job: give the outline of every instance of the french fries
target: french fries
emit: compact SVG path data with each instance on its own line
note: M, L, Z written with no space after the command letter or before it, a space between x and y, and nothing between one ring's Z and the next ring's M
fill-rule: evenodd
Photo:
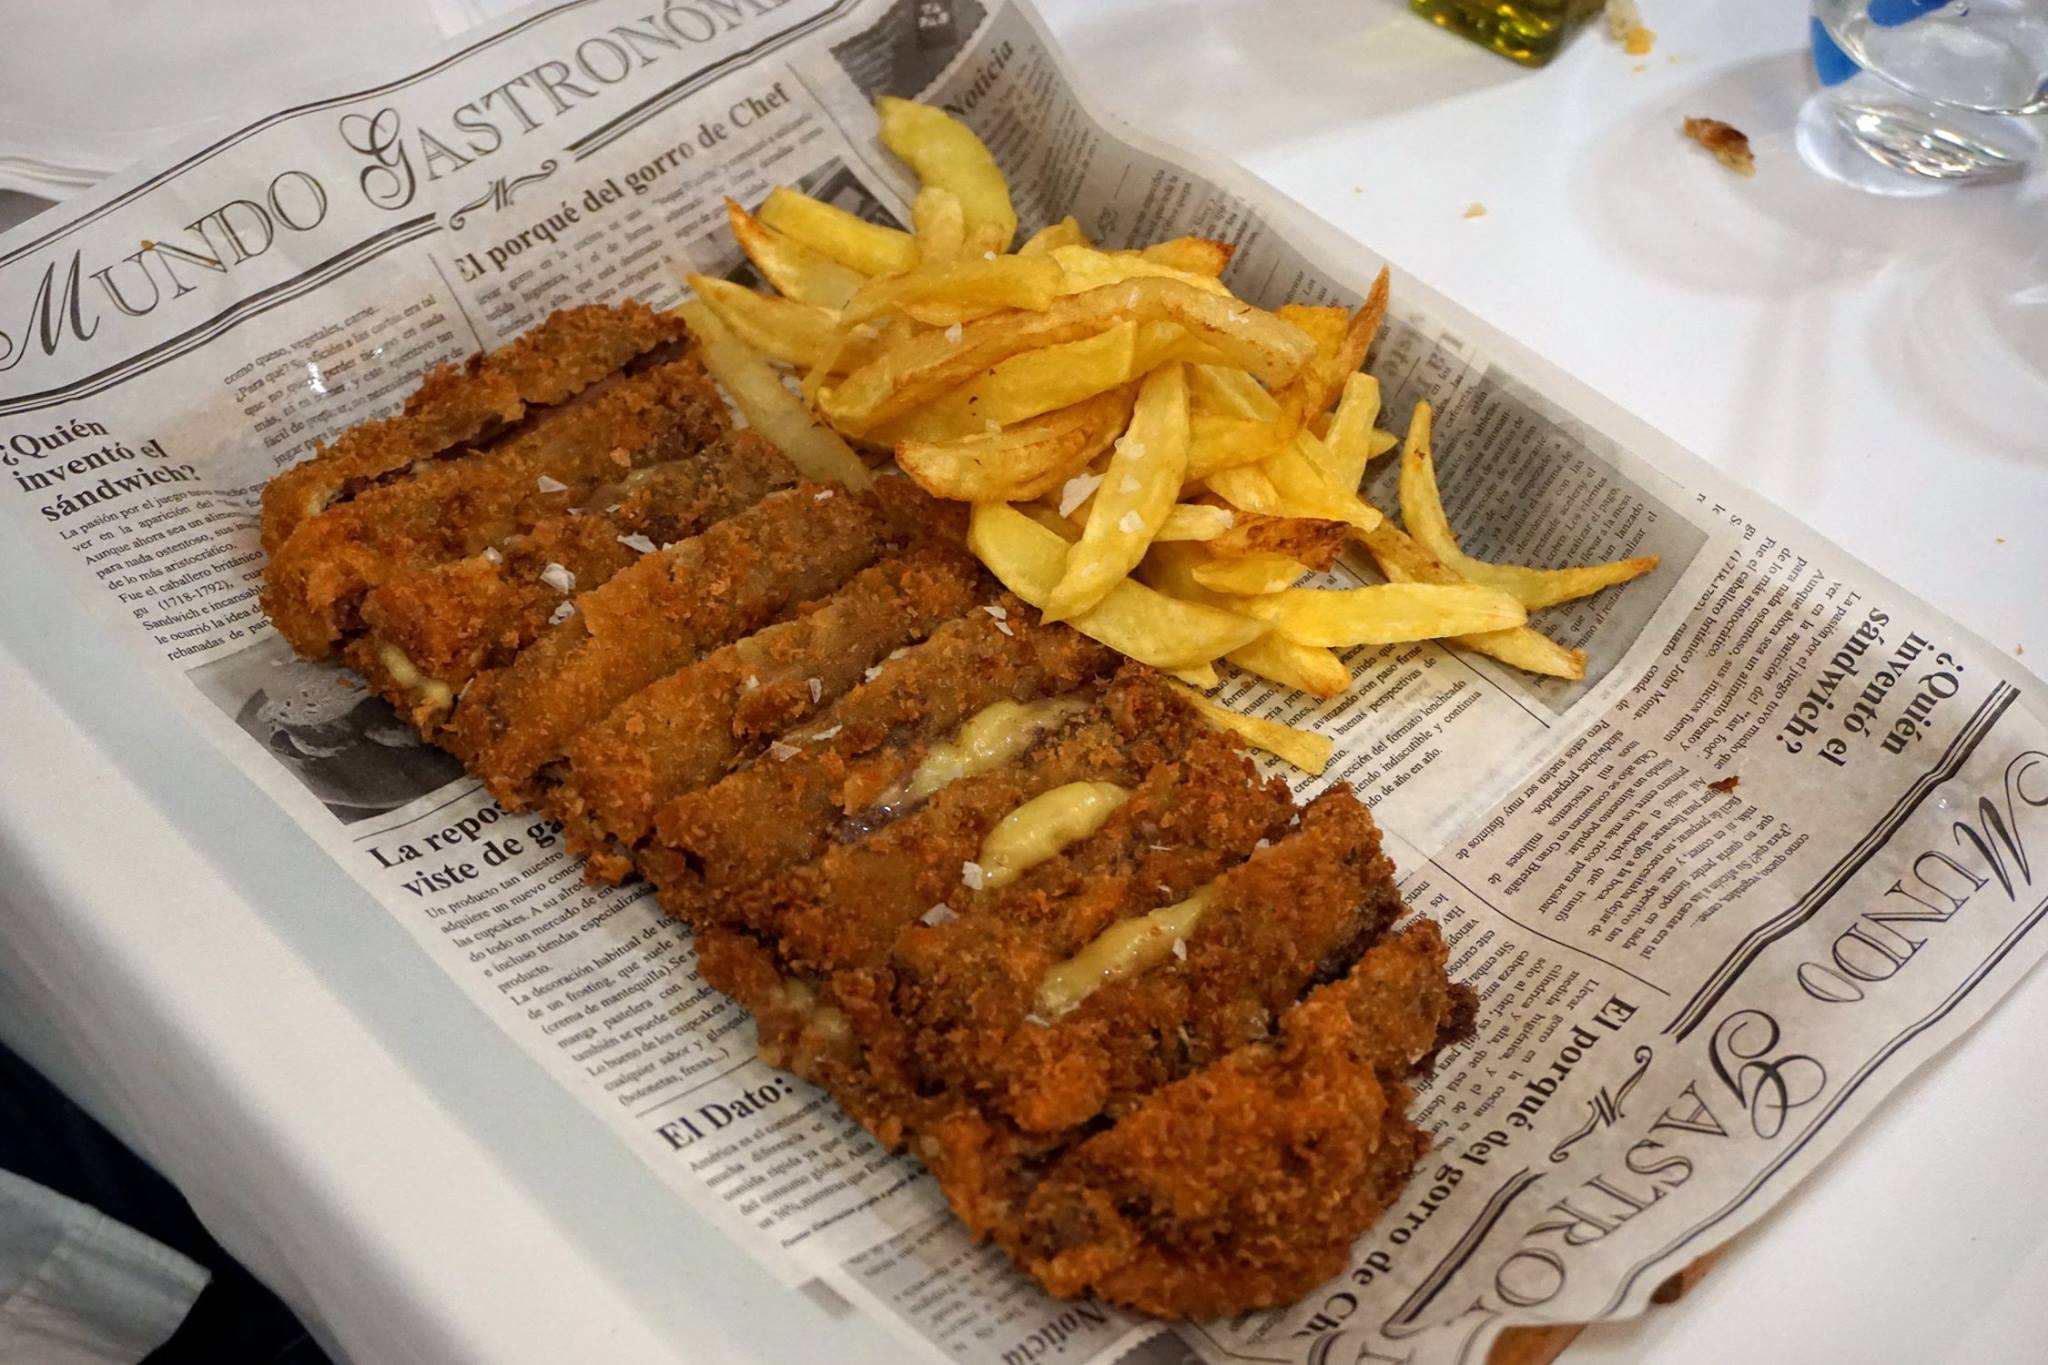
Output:
M697 340L704 367L731 395L750 425L778 447L801 474L811 479L837 481L859 490L870 486L874 476L838 435L817 421L787 389L778 374L726 327L716 312L699 299L683 303L680 310Z
M1376 423L1380 408L1380 394L1377 379L1362 373L1353 373L1346 378L1339 401L1322 435L1321 464L1331 483L1338 488L1354 491L1358 488L1369 460L1386 448L1378 445Z
M1586 658L1582 650L1562 646L1527 625L1507 629L1452 637L1456 644L1533 673L1573 680L1584 677ZM1383 573L1391 582L1453 585L1464 581L1398 528L1384 522L1361 538Z
M1262 621L1230 611L1164 595L1129 578L1122 579L1095 605L1070 619L1069 625L1128 656L1168 672L1200 668L1264 635L1269 627ZM979 504L970 519L969 547L1012 592L1042 610L1065 571L1069 547L1060 536L1006 504Z
M1349 686L1350 676L1342 661L1326 648L1298 644L1277 634L1267 634L1225 655L1229 662L1276 682L1325 698L1338 696ZM1204 562L1201 547L1183 544L1155 544L1138 571L1141 579L1169 596L1229 610L1235 599L1205 587L1196 580L1193 572Z
M1007 252L1018 224L1006 181L989 152L972 131L937 108L885 95L877 100L881 142L917 173L922 183L947 189L958 198L965 216L970 241L980 237L989 244L983 249Z
M1234 711L1183 687L1183 695L1207 724L1239 734L1252 746L1273 754L1313 775L1321 775L1333 754L1334 742L1327 736L1294 728L1278 722Z
M809 475L863 484L870 476L849 442L886 453L931 496L973 504L969 547L1007 586L1041 611L1199 690L1219 686L1221 661L1320 698L1338 697L1351 683L1339 649L1438 639L1544 676L1583 678L1587 657L1528 625L1528 612L1626 582L1655 566L1655 556L1552 569L1479 560L1461 552L1437 488L1428 404L1417 403L1406 446L1381 428L1382 391L1364 366L1389 309L1389 274L1381 270L1360 306L1250 306L1223 284L1233 245L1194 236L1126 248L1094 243L1071 216L1041 228L1012 250L1019 223L1006 181L978 136L941 110L889 97L877 102L881 141L918 175L909 232L867 221L790 188L773 190L755 213L727 203L735 238L773 294L698 275L686 313L709 368L748 416ZM1329 740L1237 715L1197 697L1204 714L1313 772L1329 762ZM1400 446L1400 529L1359 491L1371 460ZM1310 571L1332 572L1356 543L1389 581L1350 589L1297 587ZM799 400L769 362L801 377Z
M1280 517L1299 514L1301 509L1290 510L1272 481L1261 466L1246 465L1219 470L1209 475L1204 481L1210 491L1244 512Z
M1383 519L1381 514L1351 491L1332 484L1323 467L1326 462L1320 453L1321 443L1308 431L1298 431L1293 441L1262 462L1260 467L1279 495L1286 515L1343 521L1362 531L1369 530Z
M840 311L840 322L857 323L893 311L903 311L921 322L941 326L1011 307L1044 312L1063 287L1062 271L1055 263L1042 257L1007 256L990 258L963 258L917 267L905 273L868 281L859 287Z
M1229 661L1257 675L1324 699L1340 696L1350 685L1350 674L1343 662L1328 648L1302 644L1272 632L1226 655Z
M1235 250L1232 244L1212 239L1184 237L1156 243L1141 249L1138 254L1147 260L1193 274L1220 277L1229 265Z
M1235 518L1225 531L1210 539L1211 552L1223 556L1280 555L1295 559L1318 571L1330 570L1349 537L1349 523L1308 518L1276 518L1253 514Z
M1105 253L1085 246L1063 245L1052 248L1050 254L1067 277L1064 292L1073 293L1134 278L1157 278L1174 279L1198 289L1228 297L1228 291L1212 275L1186 270L1134 253Z
M1534 609L1571 600L1632 579L1656 567L1659 559L1653 555L1595 565L1545 570L1510 564L1497 564L1470 558L1460 550L1442 506L1431 453L1432 417L1428 403L1417 403L1403 451L1400 483L1403 518L1411 535L1439 561L1468 581L1496 588Z
M1060 246L1089 246L1089 241L1076 220L1070 215L1039 230L1019 248L1018 255L1032 255L1051 251Z
M1129 422L1136 389L1128 385L1021 423L947 442L902 441L895 448L897 462L913 480L936 497L977 503L1030 501L1058 488L1110 447ZM1181 539L1198 538L1182 533Z
M1041 609L1047 620L1066 620L1096 604L1135 567L1173 507L1185 474L1188 442L1187 395L1183 367L1175 363L1154 371L1142 384L1128 430L1116 444L1080 541L1071 549L1063 575Z
M1135 364L1138 325L1126 321L1082 339L1028 351L992 366L976 378L891 423L876 435L889 445L907 439L935 440L986 432L1074 404L1130 383L1138 374Z
M958 259L964 251L966 231L965 212L957 195L941 186L928 185L921 190L912 206L914 238L918 251L918 263L927 266L939 266Z
M1154 543L1181 541L1214 541L1226 535L1236 523L1236 515L1226 508L1204 503L1177 503L1170 511L1153 538Z
M1219 592L1246 595L1261 595L1275 593L1292 586L1309 572L1308 566L1300 561L1282 554L1254 552L1234 558L1217 558L1197 567L1194 572L1195 580L1203 586Z
M729 197L726 201L729 222L737 243L762 276L788 300L836 310L844 306L862 286L863 276L848 267L761 222Z
M900 230L868 222L853 214L787 187L776 187L762 205L758 215L760 222L866 276L885 276L908 271L918 264L919 254L915 238Z
M684 280L696 295L713 309L742 341L774 360L807 369L851 353L841 345L851 334L842 334L838 315L829 310L758 292L726 280L690 273Z
M1387 644L1504 629L1524 623L1527 611L1509 595L1473 585L1386 584L1359 588L1323 590L1290 588L1241 600L1247 610L1271 622L1281 635L1303 644L1344 647L1362 644Z

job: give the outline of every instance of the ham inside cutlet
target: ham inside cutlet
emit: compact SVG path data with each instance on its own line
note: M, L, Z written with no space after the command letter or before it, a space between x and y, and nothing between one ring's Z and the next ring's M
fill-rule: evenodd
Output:
M431 378L401 416L346 437L266 493L267 606L293 645L314 658L341 650L512 808L536 803L564 823L600 878L640 873L694 930L701 972L757 1013L763 1056L824 1084L878 1137L923 1159L961 1217L1057 1294L1090 1294L1165 1317L1233 1314L1286 1301L1341 1270L1350 1245L1398 1193L1428 1141L1406 1116L1410 1081L1469 1030L1473 996L1448 980L1437 926L1406 917L1369 814L1341 784L1301 808L1158 675L996 593L965 551L960 518L892 478L866 493L801 481L729 421L694 360L676 358L676 324L628 309L559 315L514 346Z

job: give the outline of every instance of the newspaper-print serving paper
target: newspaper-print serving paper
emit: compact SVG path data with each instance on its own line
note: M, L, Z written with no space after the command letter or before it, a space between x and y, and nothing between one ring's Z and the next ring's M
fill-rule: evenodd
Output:
M0 242L0 496L6 515L207 735L397 917L460 988L703 1217L791 1282L820 1278L931 1360L1475 1361L1504 1326L1637 1313L1661 1278L1763 1214L1916 1066L1987 1010L2048 945L2048 709L2040 683L1964 630L1413 281L1396 279L1394 319L1372 358L1397 429L1419 399L1435 405L1444 495L1474 554L1554 563L1658 552L1657 573L1547 615L1543 626L1590 654L1583 683L1534 679L1432 643L1355 651L1353 691L1324 704L1236 675L1224 699L1334 736L1332 771L1370 799L1413 905L1445 923L1455 972L1482 995L1477 1036L1446 1055L1417 1103L1436 1147L1339 1277L1290 1307L1167 1330L1094 1302L1054 1302L960 1229L915 1163L883 1151L818 1091L757 1061L747 1017L695 977L690 941L641 888L590 888L549 821L505 812L337 669L298 662L260 617L256 500L264 481L349 424L392 410L430 365L502 343L561 305L632 297L672 304L676 265L745 277L721 207L787 182L874 219L902 222L913 184L876 144L873 95L933 99L974 125L1010 174L1026 229L1069 213L1109 246L1196 232L1237 244L1229 283L1256 303L1355 299L1379 263L1229 170L1197 169L1090 110L1029 7L989 0L578 0L528 9L376 86L324 92L72 203ZM1367 491L1393 507L1392 471L1379 469Z

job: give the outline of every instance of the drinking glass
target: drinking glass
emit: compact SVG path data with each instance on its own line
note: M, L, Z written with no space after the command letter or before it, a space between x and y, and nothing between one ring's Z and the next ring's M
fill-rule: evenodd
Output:
M2029 115L2048 113L2048 0L1813 0L1815 64L1836 123L1860 149L1892 169L1938 180L1969 179L2015 174L2038 146L2039 135Z

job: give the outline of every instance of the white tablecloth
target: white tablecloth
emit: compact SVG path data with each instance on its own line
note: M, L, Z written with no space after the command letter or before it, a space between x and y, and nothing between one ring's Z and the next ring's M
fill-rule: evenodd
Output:
M1546 72L1530 74L1414 21L1395 0L1044 2L1104 101L1167 136L1220 149L1996 641L2048 653L2048 232L2048 176L1915 201L1875 199L1816 181L1791 148L1794 118L1810 87L1801 12L1766 0L1645 3L1659 44L1639 61L1589 36ZM359 1361L895 1360L879 1330L776 1286L703 1226L475 1013L338 870L307 880L278 875L273 850L312 853L301 836L139 686L67 601L38 593L39 563L26 546L0 541L0 711L0 1034L178 1181L223 1242L281 1290L332 1347ZM1572 1360L2039 1360L2048 1341L2048 1101L2048 983L2037 975L1957 1050L1910 1083L1830 1167L1751 1234L1682 1307L1586 1334ZM1760 154L1754 181L1729 176L1677 137L1682 115L1718 116L1748 131Z

